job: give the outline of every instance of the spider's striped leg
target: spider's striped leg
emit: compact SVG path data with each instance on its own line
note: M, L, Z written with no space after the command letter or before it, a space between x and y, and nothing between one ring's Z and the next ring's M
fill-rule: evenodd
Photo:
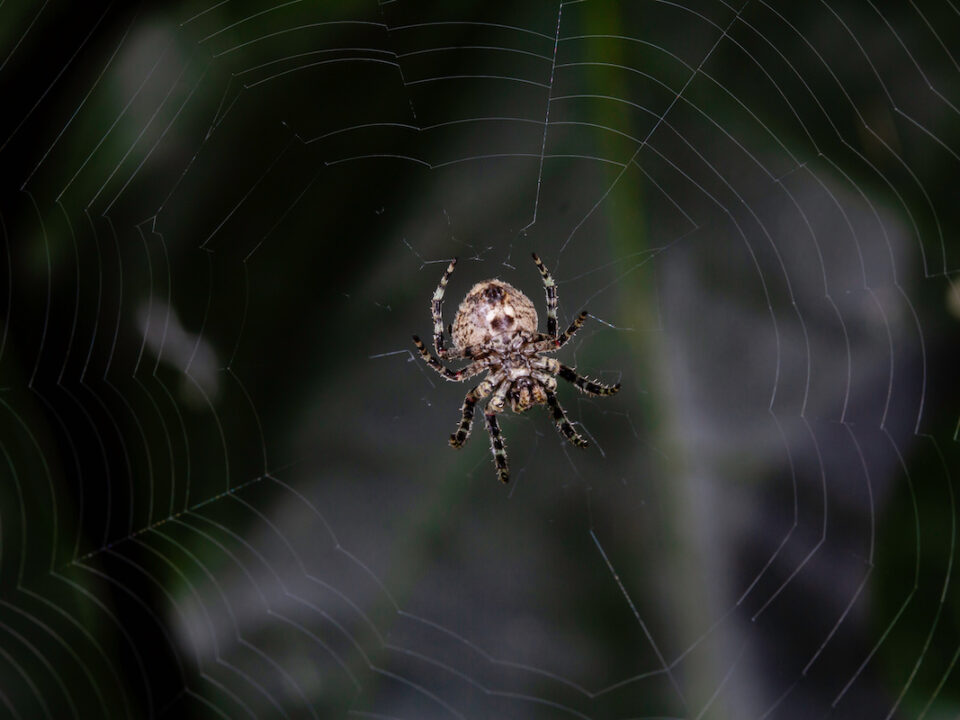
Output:
M547 334L555 338L557 337L557 310L558 302L556 285L551 275L536 253L531 254L541 274L545 288L547 308Z
M513 382L506 380L502 380L496 388L495 392L488 404L488 411L498 413L503 411L506 406L506 398ZM503 378L507 373L503 370Z
M496 411L492 410L488 405L485 414L486 425L491 439L491 449L493 454L499 480L504 483L509 482L509 469L507 456L503 439L499 425Z
M554 338L547 334L540 334L537 339L536 345L532 348L534 352L550 352L558 349L568 342L579 329L583 326L588 315L587 311L583 310L564 333L558 337Z
M559 402L555 393L547 390L547 402L551 410L554 421L560 433L575 446L585 448L589 446L589 442L577 433L567 418L565 413Z
M490 394L494 388L505 376L503 370L490 375L467 393L461 409L462 415L460 423L456 432L450 436L449 442L452 447L459 448L465 444L470 434L474 417L476 403Z
M448 380L458 382L464 380L477 374L487 367L488 361L484 358L478 359L466 367L459 370L452 370L444 366L437 358L432 355L423 343L418 336L413 336L413 340L422 358L431 368Z
M621 386L620 383L610 386L596 382L590 379L580 375L573 369L565 365L560 364L558 374L562 378L572 383L582 392L588 394L601 396L612 395L618 392Z
M572 338L575 333L583 326L589 313L585 310L582 310L571 324L569 328L562 334L558 340L557 347L561 347Z
M445 291L447 284L457 262L457 258L453 258L442 276L437 288L434 293L431 304L431 309L434 326L434 344L437 355L443 358L447 354L444 345L442 313L442 304Z
M541 372L534 369L531 373L531 377L543 386L544 390L547 392L555 392L557 385L556 377L546 372Z
M552 376L556 376L559 372L561 365L559 361L554 358L539 356L530 361L530 367L536 370L542 370ZM551 378L554 388L556 383L554 378Z

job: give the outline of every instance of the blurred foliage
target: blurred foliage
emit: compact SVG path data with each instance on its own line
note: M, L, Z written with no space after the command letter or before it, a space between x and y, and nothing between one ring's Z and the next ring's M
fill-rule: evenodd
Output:
M241 2L119 5L61 2L0 4L0 140L3 304L0 535L3 711L23 717L141 716L168 710L190 718L250 712L339 717L348 711L428 717L430 693L508 716L510 696L535 697L523 717L681 714L736 718L744 707L764 711L789 687L781 718L890 708L934 718L957 712L960 603L952 572L956 542L956 318L945 303L957 257L955 12L911 3L769 4L576 3L279 3ZM493 274L539 294L529 250L541 252L560 280L562 315L587 305L594 317L570 357L582 370L624 380L620 404L605 406L567 394L571 414L595 435L592 453L573 458L542 415L504 421L517 483L507 491L494 483L481 430L460 455L444 444L466 387L442 385L410 356L409 334L430 332L429 301L446 257L461 254L446 313L471 283ZM824 356L843 352L817 306L835 284L838 303L869 289L890 312L890 355L857 359L853 414L886 396L889 414L842 419L805 400L822 382L834 402L844 379L827 372L802 382L789 332L799 302ZM875 216L860 282L827 257L822 289L811 249L792 257L784 224L800 225L780 193L806 171L815 172L842 212ZM820 531L820 475L831 477L822 566L800 577L770 613L765 602L800 570ZM848 429L887 437L865 450L870 502L857 494L857 462L838 457ZM852 325L853 345L881 340L882 326ZM770 321L784 332L783 368L771 360ZM803 421L827 439L812 449L791 424ZM851 566L868 574L863 595L850 590ZM896 381L870 374L890 360ZM719 699L731 668L745 668Z

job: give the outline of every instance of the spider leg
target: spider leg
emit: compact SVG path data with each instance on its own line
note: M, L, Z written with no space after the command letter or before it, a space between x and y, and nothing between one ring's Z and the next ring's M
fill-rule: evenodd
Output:
M488 404L488 410L497 413L502 412L506 406L506 397L512 385L512 381L506 380L502 380L497 387L495 392ZM506 377L506 371L502 374Z
M538 268L541 274L545 288L547 308L547 334L552 337L557 338L557 313L558 301L555 281L536 253L532 253L532 257Z
M497 411L489 409L489 403L485 413L486 426L491 438L491 450L493 454L499 480L504 483L509 482L509 469L507 456L503 439L497 418Z
M585 310L582 310L575 319L567 330L560 336L557 347L560 347L570 340L573 336L584 324L589 313Z
M459 370L452 370L444 366L437 358L432 355L423 343L418 336L413 336L413 340L423 360L434 370L448 380L452 381L459 382L475 375L482 371L487 366L488 362L485 358L478 359L466 367Z
M565 365L560 364L558 372L559 377L572 383L582 392L591 395L605 396L617 393L621 387L620 383L610 386L596 382L590 379L580 375L573 369Z
M546 392L554 392L557 387L557 381L554 376L545 372L540 372L534 369L531 373L531 377L541 384Z
M535 352L551 352L558 349L568 342L579 329L583 326L588 315L587 311L583 310L564 333L556 338L553 337L548 334L539 334L537 338L536 343L531 349Z
M581 448L585 448L589 446L589 442L580 435L576 431L568 420L564 411L560 404L556 394L548 390L547 393L547 402L551 410L554 421L560 433L569 441L574 445Z
M434 293L431 304L431 308L434 327L434 343L436 352L439 357L444 358L447 354L444 345L442 310L442 304L445 291L448 282L457 262L457 258L453 258L442 276L437 288Z
M459 448L463 446L469 437L471 431L476 403L490 394L494 388L505 376L503 370L493 373L469 391L464 399L461 410L462 414L460 423L456 432L450 436L449 442L452 447Z
M533 359L530 363L530 368L538 370L543 370L550 375L555 376L559 373L561 365L559 361L554 358L544 357L540 356Z

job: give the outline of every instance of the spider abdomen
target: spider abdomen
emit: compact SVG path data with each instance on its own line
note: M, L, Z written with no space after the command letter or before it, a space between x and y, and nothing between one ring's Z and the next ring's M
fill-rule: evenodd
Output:
M458 348L470 348L494 346L507 346L513 338L522 333L532 335L537 332L538 317L533 303L521 292L506 282L494 279L475 284L459 307L453 326L453 341Z

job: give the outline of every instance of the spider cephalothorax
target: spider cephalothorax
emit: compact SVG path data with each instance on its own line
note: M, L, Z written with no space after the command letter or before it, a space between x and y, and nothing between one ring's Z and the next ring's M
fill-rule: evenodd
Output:
M449 380L459 382L488 369L487 377L467 393L462 406L462 418L457 430L449 439L454 448L462 447L470 434L476 403L492 394L485 408L485 418L499 479L506 483L509 479L508 462L497 418L509 402L512 410L518 414L539 403L547 405L560 432L574 445L585 448L589 444L570 424L555 394L558 376L572 383L581 391L590 395L613 395L621 385L608 386L589 380L555 359L541 356L563 346L584 323L588 314L583 310L562 335L557 333L557 303L556 286L548 270L534 252L533 257L544 282L547 304L547 333L537 332L538 318L533 303L520 291L503 281L492 279L474 285L459 307L451 332L454 348L448 351L444 346L442 303L446 286L457 262L455 257L446 269L434 294L431 307L434 326L434 346L439 357L450 360L471 359L471 363L458 371L449 369L430 353L417 336L412 336L420 354L429 366Z

